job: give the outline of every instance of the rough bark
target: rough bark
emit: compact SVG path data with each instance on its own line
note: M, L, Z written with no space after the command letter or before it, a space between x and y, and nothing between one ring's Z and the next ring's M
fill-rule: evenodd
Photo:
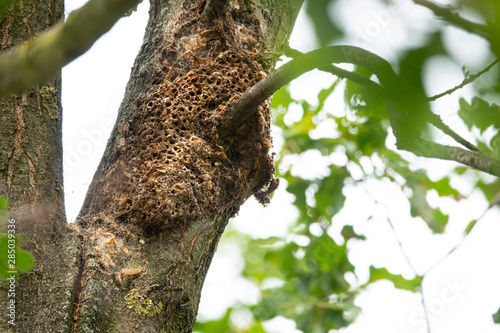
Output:
M85 245L82 249L81 284L76 326L83 331L152 332L188 332L192 330L197 311L201 288L220 236L230 217L238 211L240 206L252 193L265 203L267 192L261 191L264 186L275 186L273 161L270 156L270 111L267 104L220 145L217 132L218 125L231 105L251 86L266 75L288 38L301 3L284 2L158 1L152 3L144 44L136 61L111 139L90 188L78 221L78 227Z
M237 130L220 142L217 129L227 110L249 88L269 72L286 44L302 1L163 0L152 2L144 43L136 60L116 124L75 226L66 228L62 192L60 77L29 92L1 101L1 142L3 154L0 161L0 194L9 196L11 217L16 219L25 247L33 253L37 261L34 270L18 279L16 332L190 332L194 324L203 282L220 237L228 221L250 195L254 195L264 204L275 185L273 163L269 151L271 146L269 105L265 104ZM62 14L62 3L24 1L0 21L3 49L17 44L54 23ZM0 305L4 308L6 286L2 284ZM10 328L1 320L0 331Z
M74 239L67 231L64 207L62 172L61 112L60 93L61 83L59 74L46 82L21 94L0 100L0 196L8 196L10 218L15 219L16 233L22 237L21 247L31 252L35 259L35 266L30 273L22 275L17 281L15 291L16 309L15 326L9 325L7 319L8 284L3 280L0 284L0 307L2 311L0 323L0 332L53 332L64 331L72 321L73 287L77 272L75 262L76 253ZM23 0L14 2L13 7L0 15L0 51L7 50L17 45L52 26L63 17L63 1L56 0L46 1ZM0 228L6 230L3 220Z

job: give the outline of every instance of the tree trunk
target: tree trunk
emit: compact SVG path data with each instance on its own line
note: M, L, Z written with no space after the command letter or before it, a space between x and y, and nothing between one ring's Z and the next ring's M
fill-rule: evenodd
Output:
M219 138L218 124L240 95L270 71L287 42L302 1L157 0L151 2L150 17L143 44L134 66L112 135L74 227L66 228L62 203L59 80L1 103L2 144L9 155L2 155L0 191L9 196L11 213L24 240L23 245L37 258L34 270L17 281L16 330L21 332L190 332L194 324L203 282L220 237L229 219L249 196L254 195L263 203L267 202L269 191L262 191L267 186L272 190L275 186L273 162L269 152L271 146L269 105L262 105L235 133ZM2 284L1 302L6 302L7 284ZM25 10L12 19L22 23L26 14ZM0 327L4 332L10 326L1 321ZM1 32L8 28L3 20Z
M71 315L73 304L73 287L77 272L75 263L76 247L72 237L67 232L63 195L61 126L62 122L60 96L61 82L60 75L18 96L0 100L0 196L8 196L10 219L15 225L16 233L22 237L21 247L31 252L35 259L36 263L32 271L20 277L15 284L15 295L8 295L8 291L12 291L10 283L0 282L0 307L2 311L0 325L0 332L16 331L21 332L48 332L67 331L67 327L72 321ZM63 18L63 0L42 1L30 0L13 1L13 6L0 15L0 51L5 51L42 32ZM15 311L6 310L10 300L15 300ZM8 323L14 316L7 317L7 313L15 314L15 326ZM6 230L7 221L3 221L0 228Z

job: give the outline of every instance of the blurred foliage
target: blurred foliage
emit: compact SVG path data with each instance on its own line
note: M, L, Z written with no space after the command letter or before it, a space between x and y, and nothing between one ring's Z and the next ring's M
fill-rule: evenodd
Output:
M499 310L494 314L493 315L493 319L494 323L499 324L500 324L500 307Z
M13 1L14 0L0 0L0 13L6 10L10 5Z
M444 233L450 218L430 197L437 197L458 202L467 198L471 192L461 192L454 186L456 178L466 182L491 202L500 191L500 180L484 176L468 168L458 165L447 175L439 179L430 178L425 168L418 168L409 154L402 154L390 145L390 127L384 99L365 88L349 81L335 80L332 85L320 91L315 104L293 98L287 85L273 95L272 104L274 125L280 129L284 140L275 157L278 176L286 183L286 191L293 195L298 215L286 238L248 239L241 244L245 265L241 274L260 288L260 298L256 304L237 304L220 319L196 324L195 331L205 332L264 332L265 322L279 316L293 320L301 332L322 333L346 327L354 321L360 310L355 302L356 296L372 284L382 280L392 281L395 288L412 292L420 292L423 276L407 277L383 267L369 266L368 278L361 279L349 258L350 245L364 241L366 237L357 226L366 221L344 220L340 233L334 230L333 222L344 209L347 188L360 187L367 181L392 184L405 195L409 206L407 222L419 221L426 224L432 234ZM438 24L436 28L421 32L422 45L401 47L393 64L401 76L401 100L408 105L407 112L413 112L412 121L405 124L408 131L424 132L429 139L439 141L437 136L426 127L427 113L432 107L425 93L425 67L430 59L437 56L454 61L445 44ZM477 145L485 152L500 156L500 107L490 102L482 95L469 101L460 98L456 121L463 121ZM308 0L304 8L312 23L318 47L343 42L350 32L332 20L331 10L340 0ZM456 2L457 9L472 9L484 15L491 24L495 22L493 6L500 13L498 1L465 1ZM308 159L313 151L320 157L326 169L322 174L306 175L293 167ZM249 309L253 317L251 323L243 328L237 328L231 318L231 312L242 308ZM343 110L331 110L330 101L334 93L340 91L346 105ZM376 81L371 72L356 66L354 72ZM497 81L491 81L484 90L494 95ZM397 3L389 0L376 2L389 9ZM478 221L472 220L463 231L466 236ZM493 316L496 323L500 321L500 311ZM329 123L329 132L318 127ZM270 287L269 281L279 281Z
M416 277L411 280L406 279L401 276L402 275L392 274L385 268L375 268L374 266L370 266L369 271L370 269L370 278L367 284L375 282L384 279L393 282L395 287L399 289L406 290L413 292L419 291L422 281L422 277Z
M341 38L343 35L343 30L337 27L337 26L330 16L331 8L336 2L331 0L307 0L305 3L305 10L307 14L311 19L318 42L321 47L329 45L334 41Z
M457 7L467 10L471 10L477 13L483 17L487 23L493 25L498 24L500 16L500 3L495 0L457 0Z
M496 134L488 141L490 142L481 141L481 149L500 158L500 106L495 104L491 104L484 100L478 97L473 97L469 104L464 98L461 98L459 102L460 106L458 113L469 129L475 128L479 129L481 135L489 129L495 130Z
M20 236L0 230L0 278L6 279L14 275L17 279L18 275L17 271L25 272L30 270L34 263L34 259L30 253L19 248L21 241ZM5 225L5 223L8 218L8 214L7 207L8 201L5 197L0 197L0 225ZM8 273L13 271L17 273Z

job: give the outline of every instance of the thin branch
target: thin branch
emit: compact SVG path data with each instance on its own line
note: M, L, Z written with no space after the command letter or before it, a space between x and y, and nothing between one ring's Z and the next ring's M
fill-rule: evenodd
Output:
M387 221L392 230L394 237L399 245L400 249L408 264L413 271L416 276L421 276L422 279L420 288L420 292L423 311L426 322L427 332L431 333L431 327L425 300L423 284L425 278L425 274L421 275L418 274L402 244L396 232L394 225L388 215Z
M402 244L402 243L397 234L393 223L389 216L387 216L387 221L393 233L393 235L405 259L415 275L416 276L420 276L411 261L408 254L407 253ZM387 211L388 209L389 208L384 205L384 208L385 206Z
M424 312L425 322L426 320L427 333L431 333L431 328L430 321L426 305L425 297L423 291L423 285L422 288L420 292L421 296L421 301ZM423 284L423 281L422 282Z
M421 301L425 319L426 323L427 333L431 333L431 327L428 313L426 305L423 286L423 282L425 278L425 274L423 275L419 275L416 269L411 261L409 256L404 248L402 243L396 232L395 227L390 217L388 215L386 221L387 221L392 231L394 237L405 259L415 275L416 276L420 276L422 279L419 292L421 296ZM375 203L384 207L387 212L390 209L384 204L377 200L369 191L365 189L365 191L372 199Z
M420 276L417 271L403 245L397 233L393 222L389 215L387 215L386 221L387 221L390 227L394 237L406 261L411 269L415 275L416 276ZM364 190L367 194L373 200L376 205L378 205L382 206L385 210L387 212L389 211L389 207L385 204L376 199L370 192L370 191L365 188Z
M428 98L429 101L434 101L446 95L447 95L451 94L457 90L462 88L468 84L471 83L481 76L487 72L498 63L498 60L495 60L489 65L484 69L477 73L472 75L470 75L463 80L460 84L444 92Z
M468 227L463 233L461 238L453 248L448 251L448 253L441 258L430 267L428 268L424 274L424 276L438 266L444 261L459 248L463 245L466 239L470 234L472 230L477 224L480 220L482 220L491 208L498 204L496 201L493 201L486 209L476 220L473 226L472 227Z
M444 133L452 138L457 142L461 144L468 149L472 151L480 152L480 150L474 145L468 141L452 130L449 126L445 124L439 115L432 113L431 112L431 117L429 121L429 122Z
M105 33L129 10L138 4L141 0L91 0L83 6L69 15L66 22L62 22L36 38L28 41L18 47L4 52L0 54L0 96L6 96L24 91L36 84L46 80L55 74L64 66L87 51L99 37Z
M417 142L415 142L416 148L397 147L411 152L418 156L422 157L435 158L444 160L455 161L473 168L490 174L495 176L500 177L500 160L491 157L482 152L465 150L459 147L447 146L421 139Z
M232 133L252 114L254 113L258 106L279 89L296 78L305 73L314 69L329 66L333 63L351 63L366 68L376 75L384 86L391 85L396 82L397 76L389 63L384 59L368 51L357 47L341 45L322 48L302 55L288 62L276 70L267 77L256 84L241 97L233 106L225 116L219 127L219 136L223 138Z
M432 11L435 15L442 18L449 23L452 24L469 32L477 34L491 41L491 36L490 31L488 26L466 20L456 13L452 12L449 8L440 6L431 1L425 0L412 0L416 4L425 7Z

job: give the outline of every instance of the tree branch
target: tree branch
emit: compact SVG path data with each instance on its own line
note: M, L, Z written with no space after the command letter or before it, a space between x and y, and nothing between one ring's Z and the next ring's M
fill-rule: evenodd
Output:
M445 160L455 161L473 168L490 174L495 176L500 177L500 160L491 157L482 152L476 151L470 151L457 147L441 145L431 141L420 139L415 144L417 148L406 149L405 147L397 147L409 151L420 157L435 158Z
M318 68L319 70L330 73L340 78L346 79L365 87L373 91L382 97L386 97L386 92L384 88L378 83L372 81L368 78L362 75L345 70L338 67L330 64ZM294 49L288 48L284 55L289 57L294 58L304 55L304 53Z
M105 33L129 10L138 4L140 0L91 0L83 6L69 15L66 22L62 22L38 37L28 41L18 47L4 52L0 54L0 96L6 96L26 90L38 83L45 81L67 64L87 51L99 37Z
M397 96L399 80L389 63L384 59L370 52L360 48L351 46L330 46L301 55L282 66L248 90L233 106L224 117L219 127L219 135L222 140L237 129L256 109L263 102L281 87L293 80L304 73L316 68L322 68L327 67L337 74L344 70L335 67L332 69L328 67L333 63L349 63L366 68L376 75L387 93L388 112L390 121L398 141L398 148L409 151L419 156L454 161L491 174L500 177L500 161L478 151L476 147L464 140L445 125L438 116L429 111L431 116L428 121L473 151L468 151L457 147L445 146L418 138L406 143L398 137L398 133L393 127L399 126L395 114L403 112L404 105L395 102L393 98L402 98Z
M314 69L325 67L327 71L331 71L337 74L351 77L356 79L358 83L366 83L366 78L361 79L362 76L341 69L331 65L333 63L351 63L365 68L376 74L383 86L395 84L397 76L388 62L382 58L368 51L357 47L341 45L342 46L332 46L323 48L301 55L285 64L276 70L267 77L256 84L241 97L233 106L225 116L219 127L219 137L223 138L230 134L240 126L257 108L262 103L275 92L283 86L303 74ZM379 88L374 88L381 92L383 91ZM373 87L373 82L369 85Z
M468 84L471 83L481 76L487 72L498 63L498 60L496 60L486 67L486 68L475 74L467 76L460 84L442 93L433 96L428 98L429 101L434 101L446 95L447 95L451 94L457 90L462 88Z
M477 34L491 41L491 35L488 26L481 24L472 22L465 19L456 13L453 12L448 8L440 6L428 0L412 0L416 4L425 7L432 11L435 15L442 18L449 23L452 24L469 32Z
M439 115L432 113L431 112L431 117L429 121L431 124L440 130L445 134L449 136L454 139L457 143L459 143L468 149L472 151L475 151L480 152L480 150L474 145L468 141L463 138L455 132L447 125L445 124Z

